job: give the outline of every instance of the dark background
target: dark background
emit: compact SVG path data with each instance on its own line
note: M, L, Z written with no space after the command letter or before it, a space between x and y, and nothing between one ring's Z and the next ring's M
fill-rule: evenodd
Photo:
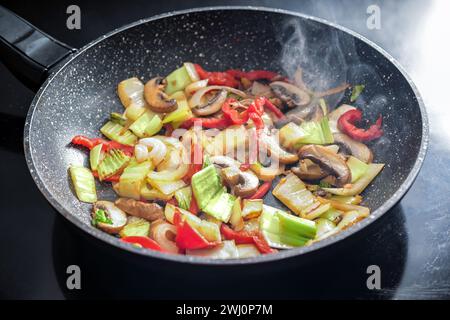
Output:
M90 239L83 237L52 209L34 185L25 163L22 144L23 116L33 97L33 93L24 87L0 64L0 197L0 298L17 299L44 299L124 297L168 298L392 298L450 298L450 237L449 206L450 154L448 122L450 117L447 95L450 49L448 38L450 27L450 1L244 1L54 1L8 1L0 0L1 4L15 12L58 39L77 48L113 29L138 19L173 10L212 5L255 5L288 9L324 18L359 32L385 49L405 67L422 93L430 118L431 130L430 148L423 168L412 188L396 207L371 229L370 235L331 251L327 258L289 269L260 272L243 279L236 275L221 279L211 270L192 278L183 277L182 271L170 274L173 270L156 275L147 270L145 263L132 263L112 250L103 248ZM69 292L65 287L67 265L79 264L82 271L82 290ZM81 7L81 30L67 30L66 25L66 7L75 3ZM368 290L366 286L366 268L373 264L380 266L382 290ZM366 27L367 7L376 3L381 9L381 30L370 30Z

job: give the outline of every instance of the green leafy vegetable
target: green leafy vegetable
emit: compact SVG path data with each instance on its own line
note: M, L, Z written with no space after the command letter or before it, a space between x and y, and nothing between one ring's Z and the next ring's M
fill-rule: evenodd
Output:
M93 225L97 225L99 223L103 223L112 225L113 223L111 219L107 216L106 212L102 209L97 209L95 212L95 216L93 220L92 221Z
M167 85L165 91L166 93L170 95L177 91L184 90L184 88L192 82L188 72L187 71L185 66L182 66L174 71L166 77Z

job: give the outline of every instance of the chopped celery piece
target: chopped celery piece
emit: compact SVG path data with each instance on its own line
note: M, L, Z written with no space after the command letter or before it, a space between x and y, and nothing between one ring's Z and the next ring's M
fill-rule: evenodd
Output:
M191 181L192 190L198 205L200 209L204 209L212 198L216 195L219 190L222 190L222 185L218 174L214 166L208 166L193 175Z
M125 114L126 118L132 121L136 121L139 117L147 111L149 110L144 106L132 103L125 111Z
M100 180L104 180L106 178L114 175L122 170L129 163L130 159L127 155L124 154L121 150L117 149L112 149L105 157L102 161L98 166L97 170L98 174Z
M127 223L119 233L120 237L139 236L146 237L149 235L150 227L150 223L146 220L141 218L135 217L129 217L129 218Z
M200 218L194 215L188 211L177 207L171 204L166 204L164 212L166 219L171 223L173 223L173 219L176 209L180 212L183 218L187 220L191 226L195 229L209 241L221 241L221 236L219 226L215 223L200 219Z
M185 187L176 191L175 193L175 197L178 203L178 206L186 210L189 210L190 205L192 198L192 191L190 186L186 186L188 187Z
M182 180L171 181L159 180L152 180L147 178L147 182L154 188L166 195L170 195L177 191L178 190L186 186L186 183Z
M202 169L206 168L208 166L212 165L212 163L209 156L207 155L205 155L203 159L203 162Z
M101 133L110 139L116 141L125 145L133 145L137 142L137 138L132 132L128 130L124 130L124 127L116 123L109 121L100 129Z
M263 211L259 219L260 229L263 235L271 247L282 249L288 249L294 247L302 246L306 244L311 238L304 237L289 230L284 229L279 217L278 213L281 213L283 215L287 215L289 214L279 209L264 205L263 207Z
M292 148L301 138L305 137L306 134L299 126L292 122L289 122L289 123L282 127L279 131L279 135L281 144L286 148Z
M263 200L261 199L244 199L243 202L242 217L247 220L250 219L257 217L261 214L263 207Z
M317 230L316 238L320 238L320 237L334 229L336 227L335 223L334 223L327 219L323 218L318 218L316 221L315 219Z
M347 161L347 164L351 172L352 179L351 182L353 183L355 182L367 172L369 165L353 156L350 156Z
M290 209L297 214L303 217L313 208L318 207L320 204L314 195L308 190L303 182L297 176L290 172L286 177L281 179L278 185L273 189L273 195L277 198Z
M327 211L331 208L331 204L327 203L323 204L322 204L317 208L307 213L305 217L306 219L313 220L317 218Z
M226 192L225 188L218 192L217 192L215 196L211 199L203 210L206 213L223 222L228 222L232 213L232 210L236 197Z
M147 184L144 184L141 188L140 195L141 193L141 198L142 198L146 200L160 200L167 201L173 198L173 194L171 194L167 195L156 189L152 188L148 188Z
M365 86L366 85L355 85L353 88L352 93L350 99L351 102L357 101L356 100L362 92L364 90Z
M343 212L338 210L334 208L330 208L330 209L321 215L320 218L323 218L328 220L336 224L337 223L341 220L341 216L343 215Z
M146 137L150 137L154 135L160 131L162 129L163 125L162 121L159 115L155 115L151 120L144 132L144 133Z
M97 170L97 168L102 159L102 149L103 145L101 144L99 144L90 150L90 166L93 171Z
M297 147L304 144L319 144L321 145L326 144L330 144L334 142L334 139L329 126L329 122L327 117L323 117L320 122L308 121L310 122L303 122L300 126L301 130L303 131L305 135L296 141L294 146Z
M177 91L184 90L184 88L192 82L192 81L187 71L185 66L182 66L171 73L166 77L167 85L165 89L165 92L170 95Z
M110 121L116 123L120 124L120 125L124 126L127 120L122 114L115 112L114 112L110 114Z
M141 189L145 181L146 176L153 167L152 161L146 161L139 164L129 164L124 170L120 177L119 184L119 192L120 196L134 199L139 200L141 196Z
M186 100L182 100L177 102L177 109L171 112L165 116L162 122L165 124L167 123L176 122L182 122L192 117L192 112Z
M93 203L97 201L97 197L94 177L90 170L84 167L80 166L71 166L69 170L70 170L71 177L75 190L77 196L80 201L84 202Z
M336 195L345 196L353 196L361 193L372 181L379 173L383 168L385 164L378 164L372 163L368 165L366 173L361 177L349 188L322 188L326 191Z

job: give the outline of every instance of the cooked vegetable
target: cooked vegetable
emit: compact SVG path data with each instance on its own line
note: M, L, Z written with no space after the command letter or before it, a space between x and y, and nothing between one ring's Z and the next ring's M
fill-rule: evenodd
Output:
M179 250L176 244L175 239L177 234L177 230L176 226L166 222L162 221L157 221L152 223L150 232L151 234L151 238L155 240L161 247L164 251L172 253L178 253Z
M263 200L261 199L255 199L251 200L245 199L243 200L242 217L247 220L258 217L261 213L263 208Z
M106 137L110 139L118 142L125 145L130 145L130 146L135 144L137 140L137 138L131 131L127 130L122 126L116 123L109 121L100 129L101 133L105 135Z
M357 205L361 203L362 202L362 198L360 195L352 196L340 196L336 195L334 196L333 196L329 199L333 200L348 204L352 204Z
M350 188L322 188L326 191L336 195L347 196L353 196L358 194L362 192L382 170L385 164L377 164L371 163L369 166L364 176L360 177L356 182L352 184Z
M145 84L144 89L144 95L145 99L148 104L150 109L155 112L162 113L168 113L174 111L177 107L177 103L175 99L169 99L168 95L164 91L167 81L161 77L157 77L150 80Z
M357 85L353 87L352 93L350 99L351 102L357 101L356 100L362 92L364 90L365 86L363 85Z
M121 172L126 167L130 160L130 158L124 154L121 150L117 149L113 149L108 153L106 154L104 158L98 166L97 169L98 175L100 180L103 180L116 174Z
M200 209L204 209L212 198L216 195L219 190L222 190L222 186L219 175L218 175L214 166L208 166L192 176L191 184L194 196Z
M192 117L192 113L186 100L180 100L182 101L178 101L177 105L177 109L176 109L165 116L162 122L163 124L170 123L181 123L188 119Z
M124 198L120 198L115 201L115 205L122 210L128 214L137 217L145 219L149 221L154 221L158 219L161 219L164 215L162 208L158 204L154 203L149 203L132 199Z
M256 257L260 255L261 255L259 251L255 245L253 244L241 244L236 246L237 247L238 255L239 258L249 258Z
M143 114L150 109L147 108L147 107L135 104L132 104L128 106L124 113L124 116L130 121L135 121Z
M336 143L345 154L352 155L358 159L366 163L371 163L373 159L373 153L366 145L362 143L352 139L346 135L341 133L333 134L334 139L334 143Z
M205 116L213 114L220 110L227 97L227 91L223 89L222 89L210 99L206 102L206 103L193 106L192 110L195 115L198 116Z
M164 251L155 241L147 237L137 236L131 236L127 237L121 238L121 241L132 244L139 247L157 251Z
M110 121L116 123L117 123L123 126L126 124L127 120L123 115L119 113L113 112L110 116Z
M127 79L119 83L117 91L118 91L118 95L124 107L127 108L131 105L134 105L140 107L145 107L145 102L143 98L144 86L142 82L138 78L134 77L133 78Z
M325 234L329 232L335 228L336 226L333 222L327 219L323 218L318 218L320 219L315 220L317 229L317 232L316 237L319 238Z
M326 148L322 146L316 145L306 145L299 150L298 154L301 159L308 159L320 166L322 169L336 177L336 186L343 186L351 181L352 177L351 172L346 162L338 155Z
M240 197L239 196L235 201L232 208L232 213L230 217L229 222L232 226L235 231L241 231L244 227L244 221L242 216L241 201Z
M295 213L303 217L307 215L310 211L320 206L320 203L314 196L306 187L305 185L298 177L291 173L286 176L287 177L281 179L278 185L273 189L273 195L277 198L290 209Z
M254 244L258 248L259 252L263 254L267 254L277 252L272 249L259 231L240 231L238 232L233 230L225 224L221 224L221 232L226 240L234 240L236 244Z
M285 82L279 81L275 81L270 84L270 86L275 95L281 99L289 108L292 108L300 106L304 106L308 105L311 100L310 96L307 92L292 84Z
M374 124L370 126L367 130L356 127L355 123L362 121L362 112L357 109L348 111L341 116L338 121L338 127L342 132L346 134L353 139L359 141L367 142L378 138L383 135L383 130L381 129L382 123L382 119L381 114Z
M170 195L174 194L177 190L181 189L186 186L186 183L182 180L176 180L172 181L153 179L147 178L147 182L154 188L166 195Z
M174 223L177 228L176 241L177 247L183 250L194 250L199 249L210 248L215 246L219 243L209 241L191 225L189 220L184 219L179 212L175 212L174 219Z
M319 217L322 218L329 220L335 224L339 223L342 218L343 212L334 208L331 208L328 210Z
M139 164L128 165L124 170L120 177L118 190L121 197L126 197L138 200L141 198L141 189L145 184L145 180L147 173L154 167L150 161L146 161Z
M131 125L129 128L135 135L141 138L145 137L149 137L155 134L162 129L162 122L160 116L155 114L150 111L146 111L135 121Z
M174 194L169 194L167 195L158 190L153 188L149 188L147 184L144 184L141 188L140 194L142 199L153 201L153 200L157 200L168 201L173 198Z
M235 241L223 241L222 243L212 248L193 250L187 250L187 254L195 256L199 256L208 258L217 259L223 259L240 258L240 254L238 249L234 242Z
M183 65L183 66L177 69L167 76L166 79L167 85L165 89L165 93L169 95L173 94L175 92L182 90L187 86L193 81L191 78L185 65Z
M203 209L204 212L223 222L228 222L231 216L234 203L236 199L234 196L226 192L226 190L222 189L217 192Z
M187 186L176 191L175 194L175 198L177 199L178 205L181 209L182 208L186 210L189 210L190 205L192 198L192 191L190 186Z
M350 169L352 178L351 182L353 183L355 182L367 172L369 165L364 162L352 156L350 156L347 161L347 165Z
M90 162L90 166L92 170L97 170L97 168L102 159L102 152L103 144L98 144L90 150L90 156L89 158Z
M89 203L93 203L97 201L97 197L94 177L93 176L90 170L84 167L80 166L70 166L70 173L77 197L80 201Z
M167 152L167 148L165 144L160 140L153 137L151 138L146 138L140 139L138 144L136 144L135 149L135 153L136 159L140 162L147 160L151 160L156 167L164 158ZM151 148L151 151L149 152L148 148Z
M96 201L93 207L92 214L92 224L98 228L108 233L113 234L120 232L127 222L127 217L125 213L111 202L107 201Z
M119 233L120 237L139 236L147 237L149 235L150 227L150 223L146 220L141 218L133 217L129 217L127 221L127 223Z

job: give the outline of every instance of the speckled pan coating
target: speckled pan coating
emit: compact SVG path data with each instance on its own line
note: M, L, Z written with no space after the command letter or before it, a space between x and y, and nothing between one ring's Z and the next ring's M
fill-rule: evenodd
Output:
M32 104L26 121L24 146L29 169L38 187L54 207L67 219L88 233L117 247L146 256L188 263L207 264L239 264L264 262L302 255L344 239L364 228L389 210L408 191L420 168L426 152L428 133L428 123L423 103L414 85L397 62L379 47L355 33L323 20L291 12L264 8L242 7L222 7L197 9L170 13L143 20L112 32L88 45L63 61L38 92ZM67 168L72 164L87 164L88 159L85 151L70 147L69 142L73 136L79 134L95 136L111 111L119 111L123 109L116 95L116 85L123 79L137 75L144 80L157 75L164 75L185 61L197 62L212 70L230 68L285 70L280 63L282 52L281 44L290 34L285 35L282 26L293 22L299 25L308 41L332 47L336 42L326 42L338 37L347 70L345 76L350 83L365 83L367 88L362 99L370 104L370 108L361 105L367 115L374 117L381 112L384 116L385 138L373 145L377 162L386 162L386 167L364 194L366 204L374 210L369 218L338 235L311 246L286 251L258 258L221 261L184 256L166 255L133 247L122 243L117 239L90 226L89 217L90 206L79 202L74 195L67 173ZM113 196L110 187L98 184L99 198L109 198ZM274 202L272 197L268 195L267 202ZM334 82L342 81L338 75Z

